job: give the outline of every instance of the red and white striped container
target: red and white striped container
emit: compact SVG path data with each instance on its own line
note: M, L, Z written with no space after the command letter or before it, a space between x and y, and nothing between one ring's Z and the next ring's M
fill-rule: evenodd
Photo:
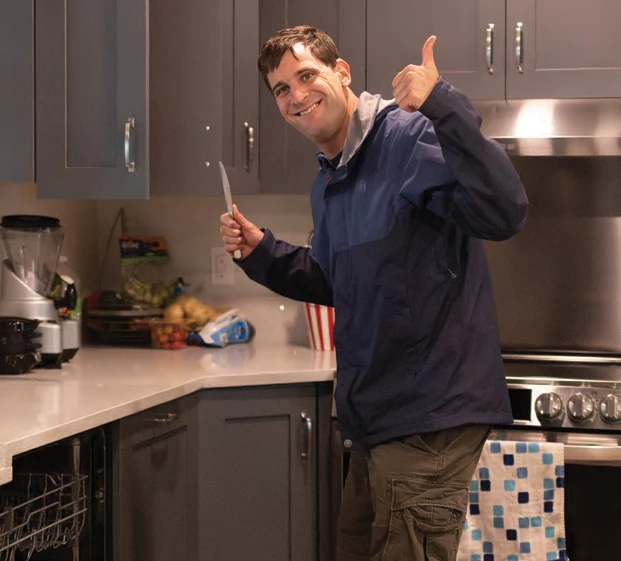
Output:
M309 332L310 345L313 350L331 351L334 350L334 308L317 304L305 303L307 323Z

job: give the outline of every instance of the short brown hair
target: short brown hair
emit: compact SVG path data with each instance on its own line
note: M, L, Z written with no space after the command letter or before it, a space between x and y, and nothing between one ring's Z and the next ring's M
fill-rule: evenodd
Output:
M267 75L278 67L284 55L289 51L297 59L293 46L300 43L311 48L311 53L319 60L331 68L335 66L339 56L337 48L331 37L324 32L309 25L302 25L281 30L273 34L263 45L258 61L258 67L263 76L265 82L269 88Z

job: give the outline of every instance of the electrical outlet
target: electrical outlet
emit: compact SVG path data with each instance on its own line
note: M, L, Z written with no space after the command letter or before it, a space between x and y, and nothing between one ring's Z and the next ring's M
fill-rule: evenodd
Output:
M211 281L212 285L234 285L234 281L235 265L230 254L220 247L215 247L211 249Z

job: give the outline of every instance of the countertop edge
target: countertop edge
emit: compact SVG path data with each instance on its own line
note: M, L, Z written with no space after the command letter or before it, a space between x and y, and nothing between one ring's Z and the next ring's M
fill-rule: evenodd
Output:
M118 405L68 422L38 433L29 435L14 441L0 444L0 485L10 482L13 476L12 462L15 456L64 439L79 433L107 424L204 389L210 389L232 387L254 387L268 385L280 385L308 383L330 382L334 380L334 370L326 370L306 371L302 370L284 374L280 372L262 372L239 374L225 374L204 376Z
M0 468L0 486L10 482L11 481L12 481L13 474L12 470L12 466L8 466L10 467L6 467Z

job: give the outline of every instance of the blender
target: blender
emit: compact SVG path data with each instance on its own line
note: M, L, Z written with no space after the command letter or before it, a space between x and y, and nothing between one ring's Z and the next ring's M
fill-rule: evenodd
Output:
M78 350L80 341L79 324L75 319L64 319L60 317L53 299L48 296L56 270L64 235L59 219L46 216L26 215L3 216L0 226L6 257L1 263L0 316L16 317L36 320L40 322L37 330L42 335L39 339L43 367L60 368L63 361L69 361Z

